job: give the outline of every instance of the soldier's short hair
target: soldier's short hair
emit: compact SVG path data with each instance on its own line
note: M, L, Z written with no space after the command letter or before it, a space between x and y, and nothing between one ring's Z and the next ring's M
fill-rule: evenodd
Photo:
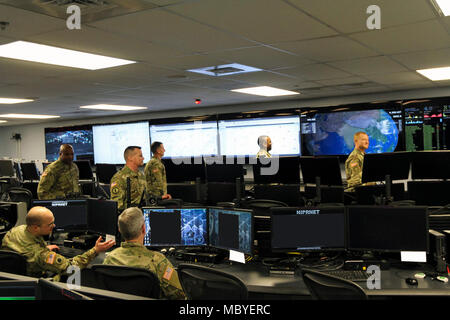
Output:
M144 217L142 211L137 207L130 207L121 213L118 219L118 227L120 232L125 240L131 240L136 239L140 235L141 229L144 223Z
M157 150L162 144L162 142L156 141L152 143L151 147L151 151L154 155L155 154Z
M62 144L60 147L59 154L63 153L65 150L69 148L73 150L73 146L69 144Z
M124 158L126 162L127 160L133 153L135 149L141 149L141 147L139 146L129 146L125 149L124 154Z
M367 133L362 131L359 131L355 133L353 137L355 141L358 137L359 139L359 136L363 135L367 135L368 137L368 134Z

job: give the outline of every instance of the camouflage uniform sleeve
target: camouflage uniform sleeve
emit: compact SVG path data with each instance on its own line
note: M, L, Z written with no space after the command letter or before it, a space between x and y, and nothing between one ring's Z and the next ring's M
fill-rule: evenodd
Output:
M165 298L173 300L185 300L186 298L180 282L178 276L177 272L173 266L170 262L166 257L162 256L159 262L156 267L157 272L157 276L160 280L160 286L162 291Z
M359 185L361 184L362 176L362 163L357 157L353 157L353 156L348 158L345 165L346 169L346 172L348 188L354 187Z
M37 191L39 200L43 200L54 199L58 197L64 197L64 193L62 191L58 190L51 192L51 190L56 181L56 177L52 170L45 170L41 177L40 181L39 182Z
M147 187L147 192L152 196L161 197L164 193L163 172L158 163L154 161L150 161L146 166L144 171Z
M79 193L81 192L80 188L79 179L79 170L78 166L74 163L74 167L75 177L76 181L74 181L74 191L75 193Z
M125 197L125 187L122 185L120 177L115 176L111 179L110 190L111 200L117 201L119 210L120 210L124 209L126 200Z
M72 259L68 259L61 255L46 248L39 247L35 251L35 261L43 271L48 271L57 274L64 274L69 266L72 265L77 266L81 269L86 267L96 256L94 247L81 255L76 256Z

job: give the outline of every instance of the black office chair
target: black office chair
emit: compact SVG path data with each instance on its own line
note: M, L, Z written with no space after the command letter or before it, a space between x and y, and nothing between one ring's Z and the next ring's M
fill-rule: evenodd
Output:
M0 250L0 271L10 273L22 275L27 275L27 261L25 257L18 253L13 251L4 250Z
M347 280L323 273L315 270L307 269L301 269L303 280L310 292L313 299L316 300L367 300L367 295L361 287L355 283Z
M112 265L105 265L95 264L81 270L81 285L94 288L118 292L140 296L159 299L161 294L159 278L152 272L142 268Z
M31 208L33 197L33 193L29 190L25 188L17 187L12 187L8 189L7 194L8 201L17 202L25 202L27 206L27 211Z
M188 300L246 300L248 297L248 290L244 283L238 278L230 274L214 269L203 266L192 264L180 264L177 269L178 275L182 286Z

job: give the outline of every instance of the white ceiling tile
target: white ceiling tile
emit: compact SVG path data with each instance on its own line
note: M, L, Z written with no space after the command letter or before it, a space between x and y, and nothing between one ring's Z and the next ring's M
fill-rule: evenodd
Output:
M312 65L307 65L289 69L284 70L281 72L288 74L292 76L296 76L302 79L307 80L320 80L340 78L351 76L352 75L346 72L324 64L310 64Z
M399 64L384 56L380 56L378 57L372 57L352 60L346 61L330 62L329 64L337 68L345 71L352 74L357 75L363 76L367 74L386 73L409 71Z
M437 50L430 50L419 52L413 52L395 55L392 55L392 58L397 61L398 61L409 68L413 70L450 66L450 47L445 49Z

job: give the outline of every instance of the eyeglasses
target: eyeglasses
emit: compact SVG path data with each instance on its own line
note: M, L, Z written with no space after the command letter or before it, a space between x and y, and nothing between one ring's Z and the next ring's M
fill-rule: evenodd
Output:
M49 227L53 226L55 221L53 220L52 222L46 225L43 226ZM40 224L37 226L41 227L43 225Z

